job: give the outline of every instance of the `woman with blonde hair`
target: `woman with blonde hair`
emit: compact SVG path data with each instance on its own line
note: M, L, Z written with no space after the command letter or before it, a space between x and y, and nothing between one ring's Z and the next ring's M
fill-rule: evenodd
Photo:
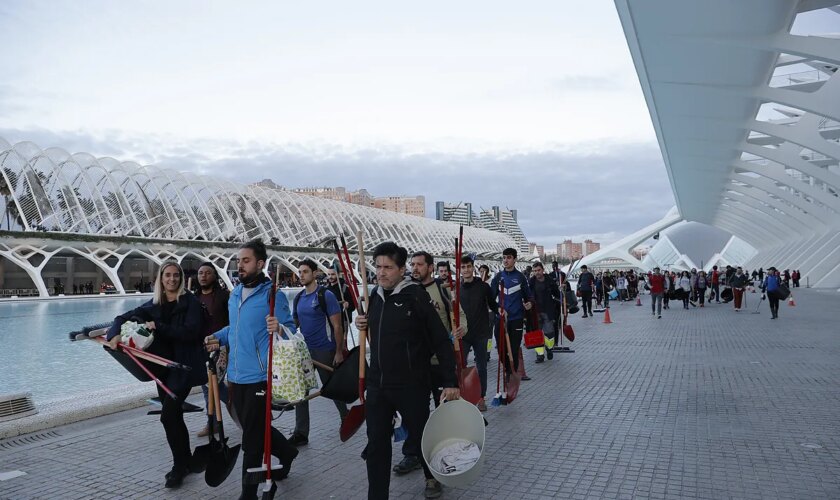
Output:
M205 333L203 306L197 297L185 290L184 271L175 260L162 263L156 277L153 299L136 308L116 317L106 336L111 348L115 350L120 340L120 329L126 321L134 321L145 326L155 337L148 351L191 367L189 371L165 368L155 365L149 367L179 399L173 400L158 386L158 393L162 402L161 419L174 463L172 469L165 477L165 488L177 488L189 470L191 451L188 431L183 419L182 402L194 386L199 386L207 382L205 364L207 357L203 345Z

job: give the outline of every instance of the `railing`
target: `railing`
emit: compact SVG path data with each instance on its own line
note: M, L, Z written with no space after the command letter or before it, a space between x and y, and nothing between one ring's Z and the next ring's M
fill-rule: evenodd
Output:
M6 298L16 296L20 297L29 296L38 296L39 294L38 289L0 289L0 298Z

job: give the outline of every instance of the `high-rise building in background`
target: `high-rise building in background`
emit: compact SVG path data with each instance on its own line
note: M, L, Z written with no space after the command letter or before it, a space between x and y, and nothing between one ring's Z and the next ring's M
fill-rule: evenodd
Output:
M463 202L455 204L438 201L436 205L435 215L436 219L490 230L506 234L512 237L516 243L518 252L525 254L529 252L529 244L518 224L518 217L517 210L502 209L498 206L493 206L490 210L483 209L476 215L472 207L472 203Z
M529 243L529 255L532 256L537 255L542 261L545 257L545 250L543 245L539 245L535 243Z
M424 196L396 196L374 197L365 188L349 192L343 187L305 187L291 189L292 192L338 201L346 202L364 206L378 208L390 211L423 217L426 215ZM267 179L257 183L265 187L284 189Z
M599 250L600 248L600 243L594 242L590 239L586 239L583 243L583 256L589 255Z
M472 203L468 203L448 204L442 201L437 201L435 205L435 218L438 220L452 222L467 226L475 226L478 220L472 209Z
M566 260L574 260L582 258L583 248L583 243L575 243L570 239L568 239L557 245L557 254L558 258Z
M404 213L421 217L425 217L425 197L421 195L417 196L394 196L378 197L374 198L374 207L394 212Z

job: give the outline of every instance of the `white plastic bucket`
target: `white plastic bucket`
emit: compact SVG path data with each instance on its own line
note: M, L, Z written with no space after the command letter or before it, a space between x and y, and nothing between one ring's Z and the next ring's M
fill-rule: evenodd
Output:
M449 444L454 440L467 440L477 444L481 452L478 461L468 470L447 474L440 473L430 466L429 468L435 479L447 486L458 487L467 486L479 477L485 454L485 426L483 417L477 407L461 399L447 402L441 405L431 414L425 426L421 442L421 449L424 459L428 465L437 451Z

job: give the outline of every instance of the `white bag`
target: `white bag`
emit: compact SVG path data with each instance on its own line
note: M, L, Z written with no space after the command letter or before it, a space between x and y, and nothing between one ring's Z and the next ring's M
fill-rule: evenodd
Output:
M281 325L285 335L274 334L272 362L272 399L278 401L293 402L301 400L308 395L309 391L318 387L316 374L309 351L303 336L299 333L293 333L285 327Z
M133 343L134 347L145 351L151 346L154 340L154 334L147 329L146 329L145 325L139 324L133 321L128 321L123 324L120 331L122 343L129 345Z

